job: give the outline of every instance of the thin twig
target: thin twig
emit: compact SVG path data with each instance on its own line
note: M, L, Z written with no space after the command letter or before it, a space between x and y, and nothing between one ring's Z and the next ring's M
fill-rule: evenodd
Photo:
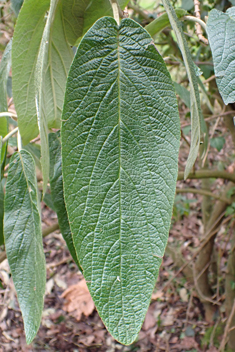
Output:
M210 343L209 347L213 347L214 345L214 339L217 328L220 322L220 319L218 319L215 324L210 337Z
M205 118L205 121L209 121L215 119L219 117L227 116L228 115L234 115L235 117L235 110L230 110L232 111L226 111L228 112L221 113L218 115L213 115L209 117ZM191 125L191 123L187 123L185 124L184 124L180 127L183 128Z
M211 134L210 139L213 138L215 131L219 123L221 117L219 116L216 120L216 121L213 127ZM204 157L202 163L202 167L203 167L206 161L209 151L210 147L209 142L207 148L207 149ZM225 105L222 112L223 114L225 111Z
M204 28L205 31L206 29L206 23L199 18L192 16L187 15L182 18L185 19L189 21L196 22L196 24L198 24Z
M17 137L17 141L18 151L21 151L22 149L22 141L19 129L18 130Z
M222 196L217 195L209 191L203 189L187 188L176 188L176 192L177 194L182 193L188 193L199 194L211 197L219 200L224 202L228 204L232 204L232 200L229 199Z
M113 16L116 21L119 26L120 24L119 9L119 4L118 6L117 0L110 0L110 1L112 8L113 12Z
M16 127L16 128L9 132L2 140L2 144L3 144L16 133L18 132L18 127Z
M196 22L196 33L199 39L200 40L204 43L208 45L208 41L203 35L201 27L202 26L206 32L206 24L202 21L203 23ZM200 1L198 0L194 0L195 14L196 18L201 21L200 10Z
M128 8L129 8L133 10L146 20L148 23L152 21L152 20L142 9L137 6L130 3L128 4Z
M222 304L218 302L211 299L203 294L198 284L198 277L196 277L195 266L194 262L192 265L193 266L193 270L194 284L198 292L200 297L205 301L207 301L215 305L220 305Z
M216 77L217 76L213 75L207 79L203 81L203 85L204 84L208 83L216 78Z
M190 144L186 137L185 136L182 129L181 130L181 136L186 143L189 148L190 148Z
M235 299L233 305L233 306L230 314L227 320L227 321L224 332L223 338L220 345L219 350L219 352L223 352L225 348L227 341L226 341L228 336L230 325L232 320L235 313Z
M0 115L0 117L12 117L17 118L17 115L13 113L9 112L1 112Z
M193 179L212 178L220 178L229 180L235 183L235 175L234 173L230 173L226 171L212 170L202 169L204 170L198 170L193 173L190 173L187 178L188 179ZM179 172L178 173L178 181L180 180L184 180L184 173L185 172L181 171Z
M202 240L203 243L201 245L193 254L190 260L188 261L183 265L181 267L176 273L165 285L162 290L165 290L178 275L192 262L201 251L211 238L212 237L219 231L219 228L229 221L230 221L233 216L234 218L234 214L231 215L224 220L218 227L213 230L216 225L218 224L225 214L225 212L223 212L217 219L214 224L207 232Z

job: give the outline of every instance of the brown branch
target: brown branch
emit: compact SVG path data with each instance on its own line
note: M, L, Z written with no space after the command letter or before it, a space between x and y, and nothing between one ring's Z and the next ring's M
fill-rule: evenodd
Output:
M228 337L229 329L231 322L235 313L235 298L234 301L231 312L227 320L227 321L224 332L223 338L220 345L219 350L219 352L223 352L225 348L227 337Z
M187 178L188 179L193 179L212 178L220 178L232 181L234 184L235 182L235 175L234 173L230 173L226 171L213 170L209 170L208 169L204 170L198 170L193 173L190 173ZM178 174L178 181L180 180L184 180L184 172L182 171L181 170Z
M180 189L182 188L176 188L176 192L177 194L182 193L189 193L198 194L211 197L224 202L228 204L230 204L233 202L229 199L224 197L213 193L204 189L186 188Z
M199 39L200 40L204 43L208 45L208 41L203 35L202 29L200 24L197 21L196 24L196 33ZM200 10L200 1L198 0L194 0L195 14L196 18L200 19L201 21Z
M130 3L128 4L128 8L129 8L133 10L140 15L149 23L153 20L142 10L142 9L137 6Z
M164 291L170 284L174 279L176 277L187 268L190 263L194 260L204 247L209 241L219 230L219 228L229 221L235 216L233 214L220 223L220 222L224 215L224 213L222 213L217 219L212 227L208 230L203 239L201 242L202 242L201 246L194 252L190 260L184 263L172 278L167 282L163 288ZM176 251L170 248L168 251L169 244L166 249L166 253L170 255L172 254L170 253L175 253ZM194 276L190 274L190 279ZM190 273L192 272L190 268ZM188 278L187 274L186 277ZM178 255L177 258L179 258Z
M46 228L42 231L42 234L43 238L47 236L53 232L59 229L59 225L58 222ZM0 263L4 261L7 258L5 250L4 252L0 253Z
M233 109L232 111L228 111L223 113L221 113L218 115L213 115L209 117L205 118L205 121L210 121L214 119L218 119L216 118L221 117L229 115L235 115L235 111ZM184 123L186 124L182 124L181 128L183 128L191 125L191 123ZM183 115L185 114L184 112Z

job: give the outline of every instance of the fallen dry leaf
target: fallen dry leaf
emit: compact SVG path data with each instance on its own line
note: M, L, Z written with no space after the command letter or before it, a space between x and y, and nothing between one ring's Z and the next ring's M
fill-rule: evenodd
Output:
M181 288L179 292L180 298L181 298L183 302L188 302L188 294L186 289L185 288Z
M95 307L94 303L91 297L88 289L86 283L85 279L82 279L79 283L71 286L66 290L65 290L61 296L63 299L64 297L66 301L63 306L63 309L68 312L79 321L83 313L85 316L89 316L93 311Z
M182 339L181 343L177 345L173 346L176 348L191 349L193 348L198 349L198 344L193 337L184 337L186 338Z
M157 322L154 316L153 315L153 309L151 309L151 305L148 310L142 327L144 331L148 330L153 327L157 324Z
M162 291L158 291L154 293L153 292L151 298L152 300L156 300L163 297L163 292Z
M172 308L170 308L166 315L162 317L162 321L161 325L164 326L169 326L174 324L175 316L175 310Z

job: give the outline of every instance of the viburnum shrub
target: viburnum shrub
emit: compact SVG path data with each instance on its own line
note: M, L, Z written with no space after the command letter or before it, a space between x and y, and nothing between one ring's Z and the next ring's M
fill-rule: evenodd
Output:
M154 36L166 27L172 27L180 49L189 81L190 91L187 96L191 113L191 145L184 176L188 178L199 152L204 158L207 148L207 129L201 111L198 83L198 69L194 63L179 19L193 21L202 29L206 30L213 56L217 85L225 104L235 102L235 7L229 8L225 14L213 8L206 24L197 17L187 16L186 10L173 8L169 0L162 0L164 13L145 27L128 17L127 11L122 12L128 4L129 0L25 0L18 16L12 41L6 47L0 66L0 121L2 178L0 190L0 244L5 244L6 252L23 317L27 343L31 343L40 325L46 282L46 270L42 239L40 203L49 193L58 217L59 227L74 261L84 276L100 317L113 337L123 344L129 345L136 339L148 308L166 246L170 226L178 172L178 155L180 143L180 124L175 89L179 92L179 86L174 85L163 58L155 47ZM13 99L17 116L7 111L7 84L11 63ZM7 141L17 132L18 150L7 160ZM37 179L35 162L41 170L42 181ZM40 135L40 146L33 141ZM13 1L20 8L21 1Z

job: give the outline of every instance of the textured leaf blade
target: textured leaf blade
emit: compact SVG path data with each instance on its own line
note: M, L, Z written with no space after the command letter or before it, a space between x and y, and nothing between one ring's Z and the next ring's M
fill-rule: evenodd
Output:
M110 0L62 0L64 23L65 32L68 41L72 46L77 42L78 38L82 37L89 28L101 17L108 15L112 16L112 9L110 4ZM124 9L127 4L128 4L129 0L118 0L121 9Z
M172 27L174 31L177 38L178 45L179 45L184 62L186 70L189 80L190 89L191 119L191 143L190 150L185 169L184 177L186 178L190 172L197 158L200 142L201 135L200 133L201 125L203 125L203 120L200 103L200 99L197 81L197 77L195 71L194 65L181 25L169 0L163 0L162 2L167 13Z
M48 132L48 128L47 119L45 111L47 105L46 104L44 93L45 78L44 74L48 57L49 57L49 50L48 46L50 37L51 29L52 24L54 19L56 8L59 0L51 0L49 12L47 18L42 37L37 58L35 70L35 95L37 118L41 141L41 160L43 179L43 196L45 194L49 177L49 149Z
M119 30L113 18L106 17L98 20L81 41L69 74L63 114L62 131L62 159L65 201L77 256L100 316L113 336L122 343L129 344L134 341L140 329L146 313L166 245L171 218L177 174L177 160L180 136L178 110L173 86L169 74L161 57L151 43L151 37L140 25L129 19L123 19Z
M75 262L78 266L81 271L78 261L73 241L69 223L64 201L63 181L62 174L62 168L61 145L60 138L58 134L52 133L49 134L50 156L50 176L51 194L53 203L56 211L61 232L66 242L70 252Z
M7 45L1 60L0 65L0 112L4 112L8 111L7 96L7 82L11 65L11 56L12 42L10 39L10 41ZM8 132L8 126L6 117L0 117L0 136L4 137ZM0 156L0 167L4 159L6 151L6 143L2 146Z
M38 127L35 100L35 71L42 37L47 17L46 14L49 9L50 4L50 0L27 0L24 3L20 12L15 29L13 40L12 59L12 85L14 101L18 117L18 122L23 142L25 144L38 135L39 131ZM73 57L72 51L66 40L63 24L64 20L63 18L61 0L57 7L48 43L48 52L44 75L45 77L45 83L43 86L43 107L47 122L48 128L60 128L60 122L65 88L68 71Z
M35 336L39 327L40 323L43 306L43 297L45 292L46 272L42 241L41 222L39 210L37 184L35 166L32 156L27 151L23 150L13 155L10 162L6 186L4 224L4 233L7 256L23 317L27 343L31 342Z
M209 13L209 17L207 23L207 31L208 35L209 43L211 47L213 59L217 85L224 102L227 106L227 104L235 102L235 52L234 48L235 44L235 39L234 35L235 31L235 7L227 9L226 13L214 9Z

